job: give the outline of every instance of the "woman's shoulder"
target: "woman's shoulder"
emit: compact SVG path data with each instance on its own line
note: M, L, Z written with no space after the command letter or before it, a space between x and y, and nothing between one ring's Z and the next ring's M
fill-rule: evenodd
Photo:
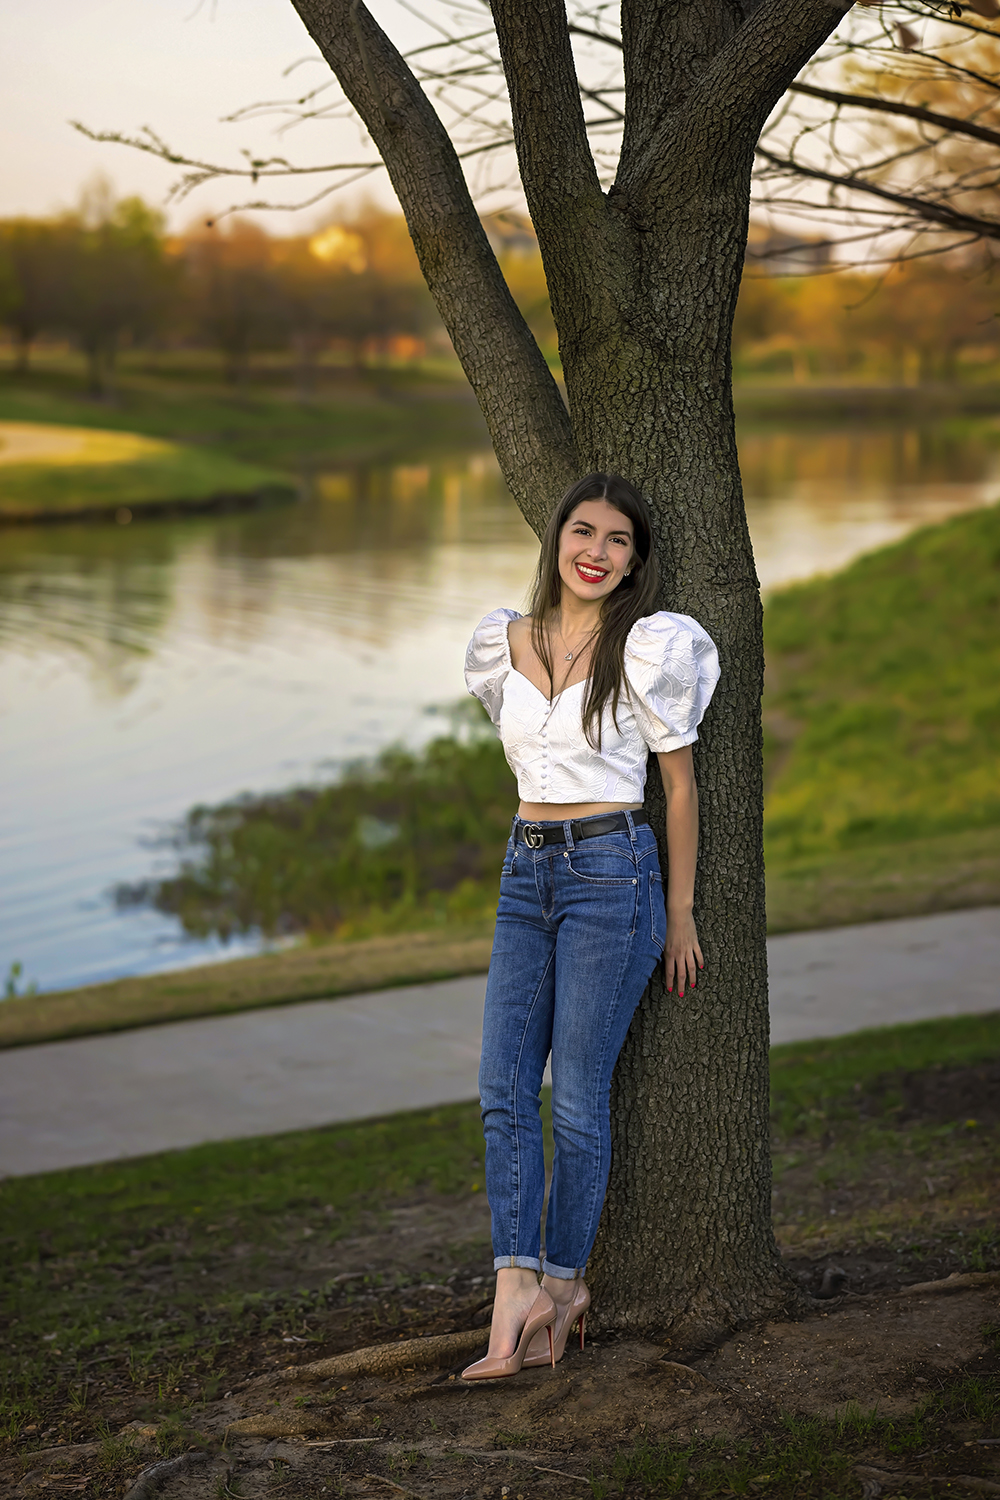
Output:
M692 616L666 611L660 611L636 621L629 631L625 648L626 660L630 657L657 664L678 654L701 656L709 652L714 655L715 647L707 631Z
M476 627L475 635L483 631L494 632L506 630L508 626L525 618L517 611L504 607L500 607L486 614Z
M467 661L483 664L508 657L509 649L508 629L516 629L522 617L518 612L507 608L497 608L482 618L475 630L468 647Z

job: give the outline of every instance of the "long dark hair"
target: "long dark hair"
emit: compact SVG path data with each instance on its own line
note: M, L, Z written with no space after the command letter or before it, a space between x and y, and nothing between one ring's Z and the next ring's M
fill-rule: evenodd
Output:
M616 728L618 706L624 683L624 647L629 630L638 619L654 612L658 588L658 575L649 510L643 498L629 482L617 475L594 473L582 478L569 488L553 513L543 537L530 605L532 646L549 676L550 697L554 688L552 664L545 629L561 604L562 584L558 566L559 540L563 528L581 502L602 499L633 522L634 552L629 573L602 602L599 629L593 645L589 677L582 710L585 739L596 749L600 748L601 722L605 706L610 702Z

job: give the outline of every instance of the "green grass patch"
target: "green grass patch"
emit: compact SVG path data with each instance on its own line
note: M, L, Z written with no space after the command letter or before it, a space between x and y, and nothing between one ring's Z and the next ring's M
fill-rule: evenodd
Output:
M213 449L243 462L277 468L287 475L320 469L350 456L454 450L486 442L481 416L463 378L442 372L380 370L359 376L347 371L330 371L309 400L297 394L288 364L265 367L249 387L237 390L221 381L216 360L192 356L186 360L124 356L113 398L98 403L83 392L80 361L64 356L41 360L28 378L0 372L0 420L46 422L99 429L119 429Z
M131 461L50 465L39 462L0 465L0 518L21 519L113 512L123 507L135 512L156 505L182 505L236 497L295 498L295 488L282 473L207 450L163 442L158 452Z
M735 1441L724 1436L687 1442L642 1442L619 1450L609 1466L590 1478L593 1500L609 1500L618 1495L667 1497L672 1495L797 1497L801 1500L844 1500L866 1494L857 1465L891 1474L903 1462L947 1450L954 1442L953 1428L972 1423L985 1435L1000 1429L1000 1379L992 1369L987 1375L962 1377L927 1399L908 1417L887 1418L850 1402L833 1420L786 1416L752 1440ZM965 1456L966 1473L984 1456L980 1453ZM929 1472L950 1468L947 1460L937 1460Z
M766 815L766 847L774 864L1000 824L1000 697L1000 507L992 506L916 532L899 543L862 557L839 574L786 589L769 599L765 616L768 671L765 724L770 728L770 778Z
M106 1356L181 1363L253 1330L261 1334L286 1325L324 1303L324 1276L311 1292L287 1279L301 1275L305 1239L314 1258L353 1230L365 1213L377 1220L384 1204L413 1191L458 1195L482 1188L483 1142L477 1106L463 1104L336 1128L204 1146L130 1161L4 1181L0 1186L5 1274L6 1374L26 1391Z
M1000 826L882 845L782 861L772 857L767 864L768 933L800 931L1000 904Z
M1000 1011L867 1030L825 1041L786 1043L771 1049L772 1123L779 1138L824 1134L831 1121L857 1117L858 1094L867 1093L881 1080L944 1066L963 1067L1000 1057ZM898 1091L883 1090L883 1109L890 1110L899 1102Z
M451 922L431 930L388 935L337 943L305 944L252 957L35 996L25 995L0 1002L0 1047L21 1045L321 998L329 998L400 985L429 982L486 971L492 944L493 921L474 923Z

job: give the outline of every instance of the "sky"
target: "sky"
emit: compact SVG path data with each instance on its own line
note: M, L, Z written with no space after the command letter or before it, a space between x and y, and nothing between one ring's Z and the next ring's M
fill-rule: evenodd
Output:
M358 124L313 122L282 138L275 137L275 120L225 125L220 117L263 98L285 97L302 79L318 79L327 71L321 61L298 70L293 81L281 78L283 70L300 59L318 54L289 0L45 0L0 0L0 57L4 61L0 99L0 216L48 214L74 205L86 180L105 173L120 195L136 193L162 208L178 169L120 145L91 143L67 122L76 119L93 129L132 133L151 125L175 150L236 163L241 148L293 155L300 162L359 158L372 150ZM178 228L238 200L244 189L214 182L168 210L171 227ZM419 23L393 0L370 5L395 41L405 49L424 37ZM261 216L275 232L299 232L322 217L322 209L302 214ZM367 178L364 191L388 208L396 204L383 171ZM287 188L277 188L275 196L293 196ZM307 193L296 183L295 196Z

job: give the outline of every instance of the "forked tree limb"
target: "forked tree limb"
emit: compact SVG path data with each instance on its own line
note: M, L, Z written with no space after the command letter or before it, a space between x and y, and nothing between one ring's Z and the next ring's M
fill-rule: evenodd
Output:
M409 65L360 0L291 0L304 23L367 128L383 160L405 216L424 277L483 413L505 478L529 523L540 532L555 501L580 470L570 419L553 376L507 286L474 205L454 145Z
M690 153L690 167L708 175L740 170L747 153L756 142L768 116L797 75L851 8L852 0L814 0L807 5L798 0L762 0L710 62L688 97L680 105L668 109L651 140L644 168L653 184L677 175L672 159Z
M602 323L618 323L631 267L623 244L617 257L607 252L624 227L609 211L589 145L564 0L536 0L528 7L520 0L492 0L492 10L509 97L519 170L532 223L537 236L564 363L572 359L572 348L579 338L600 339ZM617 264L622 275L617 286L614 269Z

